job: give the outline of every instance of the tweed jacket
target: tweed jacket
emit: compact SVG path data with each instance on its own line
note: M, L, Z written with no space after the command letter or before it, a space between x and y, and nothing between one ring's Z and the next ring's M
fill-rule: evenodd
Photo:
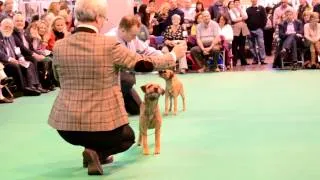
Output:
M175 66L175 62L170 54L159 56L144 56L132 52L124 46L117 42L116 37L109 37L96 33L91 29L82 27L75 33L61 40L57 41L53 49L53 63L56 75L60 82L60 91L53 105L49 118L49 125L58 130L95 132L96 131L110 131L124 125L128 124L128 117L124 106L124 102L119 83L118 71L116 67L125 67L131 70L137 69L137 65L143 62L147 62L152 65L155 69L162 69Z
M239 9L241 10L234 8L230 10L229 9L229 13L231 18L233 31L233 35L236 36L240 36L241 33L243 36L247 36L251 33L250 32L245 21L235 22L237 18L239 18L242 14L244 18L246 18L248 17L246 11ZM241 11L243 12L240 12Z

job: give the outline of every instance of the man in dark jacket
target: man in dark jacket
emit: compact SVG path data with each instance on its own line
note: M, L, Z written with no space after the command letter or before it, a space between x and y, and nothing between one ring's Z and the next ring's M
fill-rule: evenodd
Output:
M253 55L253 64L258 64L260 60L261 65L267 64L265 62L265 55L266 57L264 42L264 37L263 30L267 22L267 15L265 10L264 7L260 6L257 4L257 0L251 0L252 4L252 6L248 8L247 7L247 12L248 18L246 21L248 27L250 31L250 34L248 38L249 40L250 46L250 50ZM258 49L255 47L258 46Z
M287 10L285 13L287 20L280 24L279 25L279 34L281 45L281 50L280 55L283 57L287 56L290 52L291 57L290 59L294 62L298 62L297 55L297 47L303 36L303 33L304 29L301 21L295 19L294 16L294 12L291 10Z

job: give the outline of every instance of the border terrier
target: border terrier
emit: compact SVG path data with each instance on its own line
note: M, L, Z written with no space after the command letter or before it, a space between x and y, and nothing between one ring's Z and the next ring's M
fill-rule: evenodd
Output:
M149 153L149 149L147 139L147 130L150 129L155 129L155 149L154 154L160 154L160 131L161 127L162 119L158 102L160 95L164 95L165 91L164 90L160 85L150 83L140 87L145 94L144 97L144 102L141 103L140 108L140 113L139 132L139 136L138 145L142 145L143 149L143 153L144 155L148 155Z
M183 85L172 70L163 70L159 71L159 76L164 79L165 79L166 83L165 94L165 115L168 115L169 110L171 113L172 109L172 99L174 99L174 115L178 114L177 113L177 108L178 98L179 94L182 98L183 104L183 111L187 110L186 109L185 98ZM169 104L170 102L170 106L169 108Z

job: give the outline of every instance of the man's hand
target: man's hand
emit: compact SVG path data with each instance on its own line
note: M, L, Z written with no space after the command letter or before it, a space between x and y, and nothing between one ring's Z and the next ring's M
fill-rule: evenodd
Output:
M45 59L45 56L35 53L34 52L33 56L37 61L41 61Z
M15 64L19 64L19 61L14 58L11 58L10 56L9 61L9 62Z
M177 59L179 59L183 58L186 54L187 49L187 45L184 43L180 43L182 44L175 45L172 51L175 53Z
M208 48L204 48L203 51L204 56L205 55L209 55L211 50L211 48L209 46Z

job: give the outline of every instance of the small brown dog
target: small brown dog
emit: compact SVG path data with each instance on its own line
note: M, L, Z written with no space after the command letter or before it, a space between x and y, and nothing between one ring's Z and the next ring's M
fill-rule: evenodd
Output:
M166 80L165 97L165 115L168 115L169 110L171 113L172 109L172 97L174 100L174 115L178 114L177 113L177 110L178 96L181 95L183 102L183 111L187 110L186 109L185 98L183 85L172 70L161 70L163 71L159 71L159 76ZM170 108L169 105L169 99L170 101Z
M142 144L143 148L143 152L144 156L149 154L149 149L147 139L147 130L150 129L155 129L155 149L154 154L160 154L160 131L162 120L160 109L158 103L159 97L165 93L164 89L159 86L161 85L155 84L150 84L152 83L141 86L142 91L145 93L144 100L145 101L141 103L140 108L139 136L138 145Z

